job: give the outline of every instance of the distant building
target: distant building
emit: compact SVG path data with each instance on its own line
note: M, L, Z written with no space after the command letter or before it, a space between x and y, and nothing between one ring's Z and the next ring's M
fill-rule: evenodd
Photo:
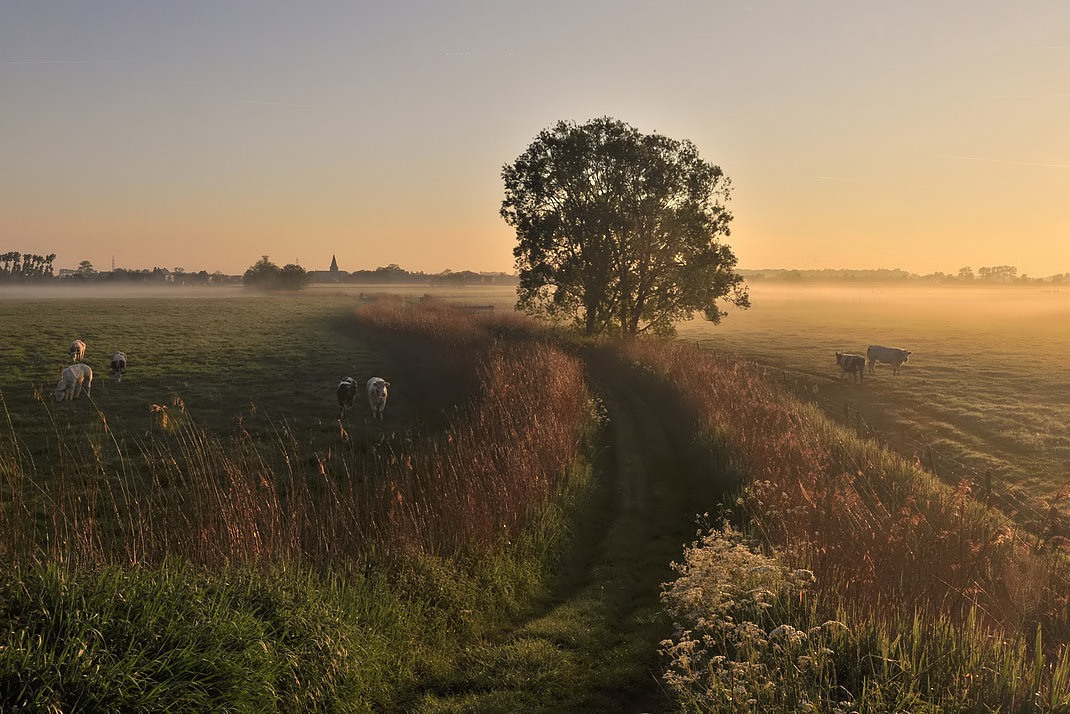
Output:
M331 263L328 270L318 270L308 271L312 283L339 283L345 278L347 274L339 269L335 255L332 255Z

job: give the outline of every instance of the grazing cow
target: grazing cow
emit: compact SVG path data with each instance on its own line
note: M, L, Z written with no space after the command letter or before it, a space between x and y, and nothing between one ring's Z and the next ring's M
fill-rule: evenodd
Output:
M78 362L83 361L86 347L85 343L81 339L76 339L70 346L68 352L70 358L72 362Z
M339 420L343 418L351 411L358 389L358 383L351 377L347 376L341 380L337 388L336 392L340 410Z
M369 379L366 386L368 399L372 412L373 418L377 418L381 420L383 417L383 411L387 402L389 382L379 377L374 377Z
M90 397L93 372L89 365L82 363L76 363L64 368L55 390L55 401L60 402L66 400L72 400L80 395L84 389L86 395Z
M850 374L853 382L855 374L857 374L858 382L862 384L866 358L864 355L853 353L845 353L835 352L836 362L841 368L841 383L846 375Z
M908 357L912 352L902 349L872 345L867 348L868 367L871 374L875 374L875 363L880 362L892 365L893 369L893 374L898 374L901 365L908 361Z
M127 367L127 359L125 353L119 351L114 354L111 361L111 365L112 376L116 377L117 382L121 382L123 376Z

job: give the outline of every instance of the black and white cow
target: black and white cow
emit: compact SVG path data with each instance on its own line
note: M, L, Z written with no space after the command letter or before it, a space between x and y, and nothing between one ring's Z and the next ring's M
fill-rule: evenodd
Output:
M347 376L341 380L337 388L336 392L340 410L339 420L343 418L351 411L358 389L358 383L351 377Z
M850 375L853 382L855 374L857 374L858 382L862 383L865 369L866 357L860 354L852 353L845 353L835 352L836 362L841 367L841 383L846 375Z
M72 362L81 362L84 358L86 347L85 343L81 339L76 339L71 344L68 351L69 356Z
M117 382L121 382L123 376L127 367L127 356L121 351L114 353L111 362L111 368L112 376L116 377Z
M63 369L55 390L55 401L60 402L66 400L72 400L80 395L84 389L87 396L91 396L91 388L93 373L89 365L82 363L77 363L68 366Z
M374 377L369 379L366 385L367 395L373 418L377 418L381 420L383 417L383 411L387 402L389 382L379 377Z
M875 363L880 362L892 365L893 369L893 374L898 374L901 365L907 361L911 352L903 349L872 345L867 350L868 367L871 374L875 374Z

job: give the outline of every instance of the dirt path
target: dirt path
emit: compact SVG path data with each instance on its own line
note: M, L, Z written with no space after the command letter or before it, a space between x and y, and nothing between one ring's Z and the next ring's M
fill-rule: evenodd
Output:
M466 652L458 669L466 673L461 681L451 681L448 691L424 691L419 711L602 711L625 712L666 711L669 706L659 681L658 643L670 635L669 624L659 609L660 584L672 577L671 562L680 559L683 545L694 538L696 513L713 507L715 488L704 465L692 458L694 426L678 428L687 418L655 386L604 351L592 351L587 358L590 384L605 404L609 417L596 467L602 493L580 537L554 600L529 619Z

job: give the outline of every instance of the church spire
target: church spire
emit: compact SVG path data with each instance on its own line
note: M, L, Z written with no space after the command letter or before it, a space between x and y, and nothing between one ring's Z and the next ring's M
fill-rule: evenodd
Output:
M339 270L336 259L336 257L332 254L332 261L330 267L330 272L337 273Z

